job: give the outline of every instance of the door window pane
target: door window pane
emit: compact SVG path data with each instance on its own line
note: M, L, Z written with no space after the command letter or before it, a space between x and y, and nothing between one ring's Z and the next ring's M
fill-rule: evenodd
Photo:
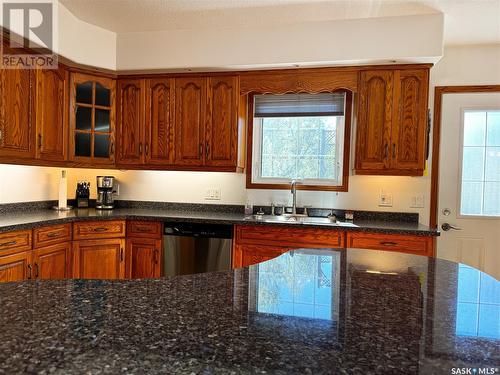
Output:
M76 85L76 102L79 103L88 104L92 104L92 82L85 82Z
M461 213L465 215L480 215L482 210L481 211L482 203L482 198L483 182L463 182L462 185L461 197L462 201L461 208Z
M483 179L484 152L484 147L464 147L463 154L463 175L462 177L463 181L482 181Z
M83 107L77 106L76 113L76 129L78 130L87 131L91 131L92 117L92 109L87 107Z
M106 88L99 83L96 83L95 100L95 105L104 106L110 107L110 94L111 90L107 88Z
M75 135L75 155L78 156L85 157L89 157L91 154L91 135L88 133L78 133L78 131Z
M500 147L486 147L486 152L485 179L487 181L500 181Z
M491 111L487 113L487 146L500 146L500 111Z
M464 111L463 124L463 137L462 154L461 197L460 212L464 215L493 216L500 216L500 145L500 111L474 110Z
M110 130L110 111L108 110L104 110L95 108L95 131L104 132L109 132Z
M94 140L94 156L97 157L108 158L109 156L109 136L107 135L96 134Z
M464 146L485 146L486 112L482 111L481 112L475 111L466 111L464 114Z

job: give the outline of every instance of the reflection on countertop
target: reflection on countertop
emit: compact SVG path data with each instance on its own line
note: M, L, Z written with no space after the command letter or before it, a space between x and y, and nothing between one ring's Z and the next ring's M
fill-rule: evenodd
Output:
M448 374L456 367L495 368L500 364L500 282L475 269L447 261L405 254L356 249L338 250L303 250L290 252L270 261L246 268L230 271L148 280L99 281L85 280L41 281L1 284L0 339L0 373L53 371L66 374L107 372L146 373L193 373L248 374L252 373L305 374L309 373Z

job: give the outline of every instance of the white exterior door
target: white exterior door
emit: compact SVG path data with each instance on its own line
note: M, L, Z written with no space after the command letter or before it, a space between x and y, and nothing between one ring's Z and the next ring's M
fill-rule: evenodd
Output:
M470 265L500 279L500 93L471 93L466 94L443 94L442 105L438 213L438 221L441 233L437 243L437 256L446 259Z

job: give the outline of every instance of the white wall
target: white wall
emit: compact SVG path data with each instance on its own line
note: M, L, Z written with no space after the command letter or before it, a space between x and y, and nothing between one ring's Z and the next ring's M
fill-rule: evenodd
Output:
M273 25L248 28L221 28L176 30L153 32L119 33L117 40L117 62L119 70L150 69L180 69L185 68L212 69L250 68L275 66L289 66L293 64L312 65L350 64L380 62L389 63L392 59L401 62L435 62L442 56L443 40L443 14L426 14L424 15L343 20Z
M59 48L59 53L63 56L81 64L114 70L116 69L116 35L115 33L85 22L78 19L60 3L58 4L59 18L58 32L59 38L58 42Z

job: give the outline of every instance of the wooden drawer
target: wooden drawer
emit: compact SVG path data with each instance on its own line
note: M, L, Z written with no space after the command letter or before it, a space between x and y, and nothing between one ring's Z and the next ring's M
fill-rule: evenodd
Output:
M66 224L56 225L44 227L34 229L33 236L34 248L39 248L45 246L71 241L71 224Z
M0 233L0 256L16 253L32 249L32 234L31 230L23 230L21 231L16 231L12 232Z
M379 250L395 251L420 255L433 256L433 237L408 235L382 234L376 233L347 232L347 247L352 248L357 248Z
M140 221L127 221L127 237L144 238L153 238L160 239L162 236L162 222Z
M289 247L298 248L302 247L317 248L344 248L344 232L333 229L306 228L282 226L271 226L258 225L254 226L236 226L236 244L250 244L273 245L283 247Z
M116 238L125 237L126 230L125 221L121 220L114 220L110 221L98 221L78 222L74 223L73 228L73 240L89 239Z

